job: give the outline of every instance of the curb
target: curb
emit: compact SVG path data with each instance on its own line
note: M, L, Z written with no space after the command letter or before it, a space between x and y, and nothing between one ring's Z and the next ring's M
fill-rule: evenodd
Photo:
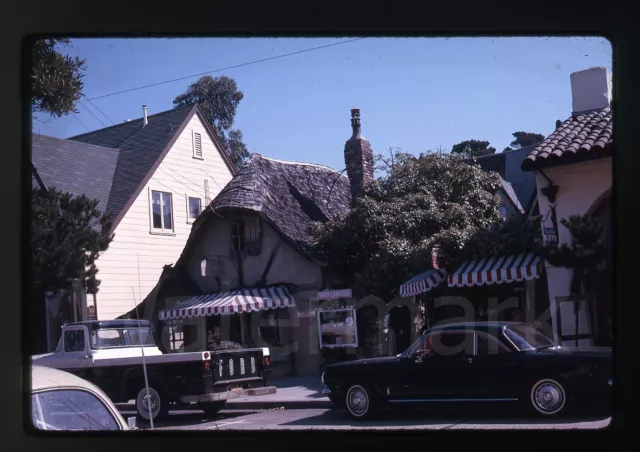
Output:
M281 408L284 409L328 409L332 407L333 403L327 399L322 400L317 400L281 401L241 401L228 402L224 410L269 410Z
M307 409L328 409L333 407L333 403L326 398L318 400L302 400L280 401L276 400L272 401L229 401L223 410L232 410L236 411L245 410L266 410L287 409L291 410L294 409L298 410ZM135 405L127 403L118 403L114 404L118 410L125 411L135 411Z

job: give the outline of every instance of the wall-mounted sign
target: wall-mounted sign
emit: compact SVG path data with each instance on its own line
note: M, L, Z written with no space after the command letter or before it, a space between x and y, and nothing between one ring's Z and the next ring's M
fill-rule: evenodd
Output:
M341 289L339 290L330 290L322 291L317 293L317 300L329 300L343 298L352 298L352 289Z
M549 227L543 226L543 239L545 243L557 243L558 239L557 233L555 228L553 227Z

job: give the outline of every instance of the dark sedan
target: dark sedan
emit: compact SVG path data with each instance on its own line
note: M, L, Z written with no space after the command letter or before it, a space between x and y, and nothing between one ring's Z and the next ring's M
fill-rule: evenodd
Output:
M571 348L558 345L532 326L523 323L503 322L470 322L438 326L428 330L402 354L392 357L363 359L326 366L322 376L329 398L338 405L344 405L354 418L371 418L382 406L430 402L450 403L457 402L506 402L519 403L536 414L547 416L559 414L574 402L584 401L591 405L606 406L610 399L612 382L612 348Z

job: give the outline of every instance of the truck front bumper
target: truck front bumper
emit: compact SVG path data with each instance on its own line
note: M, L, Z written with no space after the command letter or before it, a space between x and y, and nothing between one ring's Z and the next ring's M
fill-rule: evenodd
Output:
M275 386L264 387L229 391L224 392L193 395L179 397L179 402L184 403L213 402L220 401L225 401L231 399L253 396L259 396L271 394L275 394L277 390Z

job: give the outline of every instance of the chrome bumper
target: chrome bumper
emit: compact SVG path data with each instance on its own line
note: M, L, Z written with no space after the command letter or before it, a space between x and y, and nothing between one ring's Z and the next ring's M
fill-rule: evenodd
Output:
M331 392L331 390L327 388L326 388L322 390L322 394L325 395L329 395Z
M183 403L211 402L220 401L251 396L259 396L271 394L275 394L277 390L275 386L268 386L270 387L255 388L239 390L235 390L217 393L211 393L195 395L183 396L179 398L179 401Z

